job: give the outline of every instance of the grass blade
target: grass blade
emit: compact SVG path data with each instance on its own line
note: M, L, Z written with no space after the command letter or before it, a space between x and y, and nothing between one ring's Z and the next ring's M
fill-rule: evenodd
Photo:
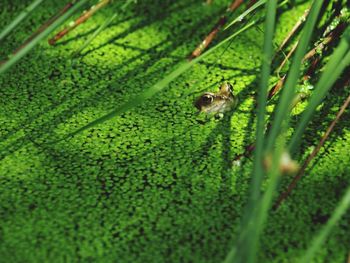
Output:
M271 61L273 53L273 38L275 26L276 9L277 5L277 0L269 0L266 8L267 10L266 14L265 27L265 35L263 53L260 85L258 97L257 122L256 143L254 165L252 186L251 193L251 201L253 205L259 197L261 181L263 175L263 169L262 165L263 157L264 140L265 120L267 99L268 91L268 87L271 70Z
M0 41L1 41L21 22L33 11L44 1L42 0L35 0L28 6L11 22L0 34Z
M288 114L290 110L290 103L293 99L295 91L295 87L298 81L301 69L302 60L306 52L315 26L322 6L323 2L322 0L315 0L312 6L303 30L291 67L289 71L285 85L278 104L275 110L275 115L271 129L268 137L267 144L267 151L271 151L281 129L283 123L288 124Z
M334 52L326 66L325 70L316 86L312 96L306 109L301 118L300 122L293 135L290 142L288 147L291 152L296 150L300 142L301 137L305 129L317 107L322 101L326 95L329 90L333 85L343 71L350 63L350 50L349 52L350 44L350 27L348 27L344 34L340 43L338 47Z
M38 35L42 32L49 26L53 23L60 17L70 9L71 9L78 0L73 0L75 1L70 2L63 7L59 12L54 15L43 24L40 26L38 30L37 30L20 45L12 54L12 56L22 49L26 46ZM0 64L4 63L1 60Z
M336 209L327 223L312 242L311 245L304 256L301 260L300 263L310 263L317 250L319 250L325 241L327 237L330 233L332 229L340 219L347 210L350 204L350 188L349 186L345 194Z
M259 8L261 6L265 4L266 2L266 0L261 0L257 2L245 11L231 22L223 29L226 30L235 24L242 21L244 18L252 12Z
M26 46L15 54L8 60L1 65L0 66L0 74L2 74L8 70L14 65L43 39L46 37L54 30L63 23L71 16L81 7L89 0L81 0L66 13L59 18L42 32L39 34Z
M250 197L247 208L245 218L247 218L246 222L253 222L254 225L256 207L259 203L261 185L262 179L264 176L264 170L262 166L264 153L264 139L266 109L268 90L268 86L271 70L271 64L273 52L273 39L275 27L275 23L277 4L277 0L269 0L266 5L265 34L263 51L261 77L258 98L256 141L255 156L254 160L253 175L250 188ZM243 224L243 233L249 233L249 235L244 235L238 245L237 251L240 252L233 258L234 252L230 253L225 262L234 262L234 258L237 257L239 262L245 262L252 263L256 261L256 254L260 232L262 225L258 228L251 229L251 223Z

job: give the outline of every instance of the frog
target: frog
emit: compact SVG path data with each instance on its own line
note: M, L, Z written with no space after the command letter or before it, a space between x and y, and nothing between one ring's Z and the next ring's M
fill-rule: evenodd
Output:
M238 98L234 95L233 91L233 87L229 82L225 82L220 85L219 91L216 93L206 92L202 95L195 101L194 106L201 112L208 114L213 114L216 116L222 117L224 113L229 111L236 107L238 103Z

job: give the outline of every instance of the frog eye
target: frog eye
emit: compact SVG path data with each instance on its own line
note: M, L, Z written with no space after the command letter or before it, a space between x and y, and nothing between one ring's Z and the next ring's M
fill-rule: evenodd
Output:
M205 93L197 99L194 105L196 105L194 106L200 110L204 107L209 106L213 101L215 97L215 94L207 92L208 93Z
M209 104L213 102L213 95L211 94L206 94L202 96L202 99L205 104Z

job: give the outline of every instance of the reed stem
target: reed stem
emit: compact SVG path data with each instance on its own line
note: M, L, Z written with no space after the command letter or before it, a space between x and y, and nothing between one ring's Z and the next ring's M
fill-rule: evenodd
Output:
M80 25L85 22L90 18L98 11L110 3L111 0L100 0L98 4L91 7L88 11L84 11L82 15L79 18L72 22L64 29L58 33L52 38L50 38L48 42L50 45L54 45L61 39L70 32Z
M335 126L343 114L350 103L350 95L349 95L341 107L336 116L327 129L325 134L322 137L320 141L316 147L309 155L298 172L295 176L292 181L287 188L287 190L280 195L276 202L274 206L274 209L278 209L278 208L285 199L289 196L292 191L296 186L297 182L301 179L305 172L305 171L310 163L318 153L333 130Z

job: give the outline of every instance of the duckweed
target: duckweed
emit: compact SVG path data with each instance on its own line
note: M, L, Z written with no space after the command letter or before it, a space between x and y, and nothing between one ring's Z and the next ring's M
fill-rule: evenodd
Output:
M260 64L262 33L254 28L239 36L218 60L219 51L195 66L146 103L68 140L52 142L110 111L152 85L186 57L216 21L227 2L214 0L211 6L202 5L202 1L141 1L124 13L94 40L78 60L71 60L70 56L114 10L107 7L53 47L43 42L10 71L0 77L0 229L0 261L7 262L221 262L233 243L245 205L252 163L249 158L243 159L240 165L232 167L232 159L254 140L254 101ZM297 262L313 236L327 220L342 195L345 182L349 182L350 134L348 128L348 116L345 116L313 167L287 201L271 215L261 242L260 262ZM194 99L204 91L216 91L221 81L230 81L240 101L237 110L218 121L211 119L203 121L193 106ZM62 2L47 1L1 44L0 57L4 58L44 21L58 10ZM349 215L345 215L323 249L314 262L345 262L349 249ZM341 103L342 90L335 90L336 96L329 98L308 129L302 151L308 152L336 112L333 107ZM309 3L303 3L281 15L276 37L277 44L281 41ZM29 2L4 0L2 5L5 9L0 14L0 29ZM283 178L282 187L289 182L289 178Z

